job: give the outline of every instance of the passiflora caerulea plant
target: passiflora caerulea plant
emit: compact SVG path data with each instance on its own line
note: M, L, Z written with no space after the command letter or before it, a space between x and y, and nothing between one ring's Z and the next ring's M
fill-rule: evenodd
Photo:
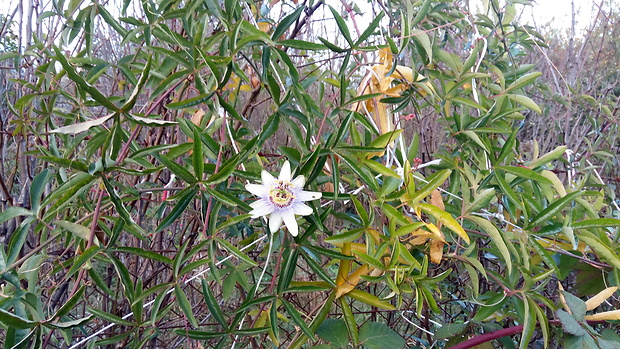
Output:
M375 14L362 28L355 6L332 7L324 1L149 1L98 2L58 1L39 18L42 23L65 23L54 37L30 43L28 50L2 55L17 88L6 107L11 116L11 139L21 151L13 160L22 171L2 189L10 198L20 182L29 190L4 204L0 219L8 231L0 252L0 335L7 348L82 347L305 347L332 348L468 347L495 340L507 347L617 347L619 257L618 208L594 164L577 172L564 157L572 152L562 145L542 155L535 141L526 152L519 139L522 123L534 113L544 113L536 98L545 83L526 60L528 53L546 46L539 34L514 20L522 1L487 1L478 14L460 1L407 1L371 7ZM20 75L23 66L33 67L26 79Z

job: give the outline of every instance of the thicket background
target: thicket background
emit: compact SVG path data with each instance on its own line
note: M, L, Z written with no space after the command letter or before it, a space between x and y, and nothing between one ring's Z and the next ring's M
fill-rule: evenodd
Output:
M54 0L49 4L25 0L0 20L0 242L0 338L5 348L130 347L374 348L487 347L618 348L620 311L617 288L620 272L617 191L619 82L618 3L598 1L598 13L584 32L535 28L521 23L519 15L530 0L481 1L476 7L466 1L346 1L126 0L122 1ZM323 199L309 202L315 213L298 219L301 234L293 238L284 228L271 235L264 219L249 219L251 195L243 186L260 182L262 169L277 175L284 161L289 161L295 175L305 175L308 190L323 192Z

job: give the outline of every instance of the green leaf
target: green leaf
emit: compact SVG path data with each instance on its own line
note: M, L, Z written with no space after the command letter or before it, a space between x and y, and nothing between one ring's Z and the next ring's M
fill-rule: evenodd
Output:
M525 349L529 348L529 344L536 328L536 319L537 315L535 310L531 308L532 302L529 298L525 297L523 301L524 307L523 331L521 336L519 349Z
M217 200L226 205L233 207L238 207L243 209L247 211L251 211L252 210L251 206L246 203L235 196L229 193L224 190L213 189L209 187L205 188L207 193L212 196ZM218 229L222 229L219 226ZM244 219L239 219L242 220Z
M88 322L93 319L94 315L90 315L85 317L74 320L68 321L58 322L50 323L52 322L47 322L43 323L44 326L49 328L58 329L68 329L82 326Z
M487 207L495 195L495 189L491 188L488 188L483 190L478 193L474 193L474 200L470 203L464 206L465 210L464 214L468 214L471 213L476 212L481 209Z
M295 11L284 18L279 23L271 36L272 40L276 41L288 30L291 25L297 21L301 14L305 10L305 6L301 6L295 10Z
M528 168L523 167L503 166L495 166L495 169L499 169L515 175L522 178L527 179L538 182L542 184L553 185L553 183L549 179L538 173Z
M445 339L449 339L453 337L461 335L467 326L467 324L463 323L444 323L435 333L434 339L440 340Z
M9 242L7 249L7 255L5 265L10 265L14 263L20 255L20 253L26 241L30 228L31 223L34 219L32 217L28 217L17 227L11 236Z
M324 340L329 342L338 348L347 348L349 342L347 329L346 325L344 321L339 319L326 319L318 328L316 331L317 336Z
M177 300L177 302L185 315L186 318L192 326L196 328L198 327L198 323L196 319L193 314L191 305L185 293L181 287L177 284L174 289L174 293Z
M198 192L198 188L192 188L187 191L180 197L178 202L168 215L162 221L156 229L155 232L159 232L163 230L173 223L186 209L189 204L194 200L196 195Z
M584 220L577 222L573 222L569 225L574 229L584 229L599 228L616 227L620 226L620 219L610 218L599 218L595 219Z
M578 238L585 243L596 252L597 255L601 256L605 260L616 268L620 269L620 258L617 253L608 246L603 243L598 239L590 235L586 235L585 233L578 235Z
M529 229L549 220L564 208L567 204L571 202L576 198L582 195L584 193L581 191L578 191L567 194L565 197L560 198L552 203L535 217L526 225L525 229Z
M355 97L344 103L343 107L351 104L379 97L384 95L381 93L373 93L371 94L366 94ZM340 138L337 139L340 140Z
M503 238L499 231L494 224L487 220L483 218L471 215L467 217L469 219L473 221L487 232L491 238L496 247L499 251L506 263L506 271L510 274L512 270L512 259L506 243Z
M575 318L565 311L559 308L556 313L556 314L562 325L563 330L566 332L576 336L583 336L587 335L587 332Z
M136 325L136 324L130 321L123 319L122 318L95 308L88 307L87 310L97 318L100 319L113 323L117 324L131 327Z
M393 170L387 167L380 163L373 160L364 160L363 159L362 164L366 166L375 172L384 176L396 178L400 179L400 176Z
M337 46L333 44L327 40L321 37L318 37L319 41L320 41L330 50L337 53L342 53L347 51L347 49L344 49Z
M89 241L91 233L90 229L80 224L62 220L57 220L52 223L70 232L76 236L84 240L85 241ZM95 246L100 246L100 242L97 240L96 236L93 236L93 242Z
M531 84L536 79L543 74L540 72L533 72L520 77L507 87L504 93L514 89L518 89L527 85Z
M41 196L43 193L49 177L50 171L48 168L46 168L33 178L32 184L30 190L30 196L32 211L37 213L40 207L41 200ZM4 211L0 215L1 216Z
M193 174L192 174L186 169L180 165L175 162L171 160L166 156L161 154L153 154L153 156L169 169L173 173L184 181L190 184L194 184L197 181Z
M65 277L69 278L76 272L80 269L96 255L103 249L97 246L92 246L87 249L84 252L74 259L74 263L67 273Z
M46 162L58 165L65 168L71 168L79 171L88 172L88 165L80 161L72 159L61 158L50 156L40 156L39 159Z
M5 211L0 212L0 224L1 224L16 217L23 216L32 216L33 212L24 208L11 206L4 210Z
M353 342L354 346L357 346L359 342L359 333L357 323L356 321L350 305L345 297L340 297L339 301L347 329L352 342Z
M458 97L453 97L449 100L460 104L461 104L469 106L473 108L481 110L485 112L488 110L483 106L470 99L466 98Z
M518 208L523 209L523 203L512 188L510 187L505 178L505 174L500 169L494 172L496 180L501 190L512 203Z
M162 255L158 253L140 248L134 247L117 247L112 249L112 251L122 252L127 253L133 254L138 256L161 262L167 264L173 264L173 260L170 258Z
M364 253L359 251L353 250L352 253L357 256L364 262L372 267L376 268L380 270L384 270L387 268L386 267L383 263L376 259Z
M436 189L444 183L446 179L450 176L451 172L450 170L442 170L437 172L430 176L425 180L426 184L412 195L408 199L410 205L414 205L432 193ZM412 186L415 184L411 183L408 185Z
M0 322L7 325L11 328L16 329L26 329L35 327L41 323L33 321L21 317L7 311L7 310L0 308Z
M535 168L557 159L563 155L567 148L566 146L558 146L553 150L541 156L537 159L533 160L525 164L531 168Z
M427 15L429 11L430 7L431 4L433 0L424 0L419 10L416 15L411 21L408 25L413 28L414 27L422 21Z
M194 127L193 130L194 135L193 140L193 145L192 162L194 169L195 176L198 180L198 181L202 180L204 169L204 159L202 147L202 141L200 135L200 131L198 127Z
M306 41L302 40L288 39L285 40L281 40L277 43L279 44L288 47L296 49L305 50L315 51L324 50L326 49L326 45Z
M383 323L372 322L368 322L362 326L359 332L360 343L367 349L383 349L402 348L405 344L405 340L396 332Z
M341 33L345 39L351 46L353 45L353 41L350 34L348 27L348 26L344 20L340 15L337 10L336 10L331 6L329 6L331 12L334 18Z
M174 332L181 337L188 337L192 339L201 341L208 340L216 338L220 338L228 335L230 333L224 332L220 332L218 333L214 332L194 330L176 329Z
M143 231L141 227L136 224L131 217L114 188L106 177L102 177L104 184L111 200L118 214L122 217L125 222L127 226L131 226L132 228L136 230L142 235Z
M221 309L216 299L210 289L209 285L205 279L201 279L202 289L206 304L214 319L226 330L228 330L227 322Z
M119 259L109 253L108 256L114 265L117 274L118 274L125 296L132 302L134 298L134 284L132 280L129 272L126 266Z
M223 181L228 180L239 164L241 158L238 154L224 163L217 173L215 173L208 178L204 183L207 185L211 185L223 182Z
M178 102L168 103L165 107L170 110L175 110L192 107L204 102L212 97L215 91L206 93L187 99Z
M306 262L315 273L323 280L328 283L331 287L335 287L337 286L334 281L325 271L319 264L319 263L312 258L309 254L304 251L302 254L303 257Z
M283 251L282 257L282 269L278 280L277 289L277 293L280 294L286 289L287 289L294 275L297 266L297 262L299 254L299 250L295 248L288 248Z
M385 133L381 135L372 141L368 146L368 147L373 148L379 148L384 149L392 142L396 140L403 131L403 129L398 129L393 131Z
M353 256L345 255L331 249L328 249L316 246L308 245L304 245L304 248L311 250L316 253L329 257L332 259L352 260L356 258Z
M144 85L148 80L149 75L152 64L152 55L148 55L147 61L142 71L140 78L134 88L126 103L121 109L122 111L127 112L131 111L137 100L140 93L143 89Z
M248 309L253 306L263 303L269 302L275 299L277 297L273 296L264 296L266 297L262 297L250 300L245 299L247 300L234 312L238 314Z
M258 264L247 256L242 251L235 247L227 241L223 239L219 238L216 238L217 242L224 246L225 250L226 249L242 261L253 266L257 266Z
M357 164L358 162L345 156L340 153L340 156L343 161L362 181L366 185L374 192L378 191L376 180L370 175L361 169Z
M570 293L566 291L562 291L565 301L571 312L574 319L578 321L584 321L585 315L587 310L587 306L585 302L579 298Z
M508 93L507 97L512 100L524 106L529 109L534 111L538 113L542 113L541 109L540 108L533 100L528 97L523 95L509 94Z
M243 336L254 336L269 331L270 327L257 327L259 328L255 328L236 330L232 330L232 334Z
M363 42L370 37L377 28L381 20L384 16L385 14L384 12L380 12L373 20L360 36L357 40L354 45L356 47L360 45Z
M350 242L351 242L357 239L364 233L365 229L363 228L360 228L352 230L340 234L334 235L324 240L327 242L335 244L339 243Z
M486 144L485 144L475 131L467 130L463 131L462 132L462 133L471 139L476 143L483 149L488 153L490 153L490 151Z
M287 301L283 299L281 300L287 312L291 317L295 323L302 331L305 334L312 340L315 340L314 334L312 331L304 321L299 313L294 307L294 306Z
M61 307L51 318L54 319L60 318L72 311L75 306L82 300L82 296L86 289L86 285L82 285L77 292L75 292L71 298L66 301Z

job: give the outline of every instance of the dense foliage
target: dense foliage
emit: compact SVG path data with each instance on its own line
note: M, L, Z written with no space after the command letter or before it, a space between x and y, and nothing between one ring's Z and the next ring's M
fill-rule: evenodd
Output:
M50 31L34 30L32 44L19 48L10 37L2 40L5 88L2 98L1 230L4 240L0 250L0 336L6 348L77 347L243 347L330 348L469 347L493 341L507 347L618 348L619 342L620 219L613 186L607 186L601 164L615 164L614 141L601 133L616 128L617 93L602 94L600 83L587 91L566 82L566 91L555 91L530 60L548 47L540 33L515 19L523 0L483 1L477 14L461 1L395 1L383 6L362 2L333 7L325 1L150 0L109 3L83 0L56 0L38 18ZM532 129L546 128L551 138L530 139ZM559 109L552 101L560 103L567 116L560 120L548 113ZM283 212L293 202L297 216ZM574 147L588 143L588 154ZM605 80L616 75L598 70Z

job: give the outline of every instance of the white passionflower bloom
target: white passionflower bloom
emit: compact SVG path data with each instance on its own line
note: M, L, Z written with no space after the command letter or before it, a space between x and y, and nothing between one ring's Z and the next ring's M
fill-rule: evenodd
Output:
M247 184L245 187L249 192L259 197L260 199L249 205L254 209L250 212L252 218L256 218L269 215L269 227L271 232L274 233L279 229L283 222L293 236L298 236L298 226L295 215L309 215L313 212L312 208L303 203L307 201L321 198L322 193L302 190L305 183L305 176L299 176L291 180L291 171L289 162L286 160L277 179L265 170L261 171L262 184Z

